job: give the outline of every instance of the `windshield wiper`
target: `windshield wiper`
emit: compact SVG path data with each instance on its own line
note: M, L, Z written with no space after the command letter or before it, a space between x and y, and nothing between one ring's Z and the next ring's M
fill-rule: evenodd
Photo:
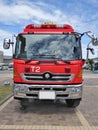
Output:
M39 54L37 55L33 55L34 57L39 56L46 56L47 57L48 56L51 58L58 60L60 60L66 63L67 64L71 64L71 62L67 60L63 60L62 58L58 57L54 56L56 55L49 55ZM25 64L29 63L33 60L35 59L28 59L30 60L26 60L25 63ZM53 56L51 57L49 56Z
M70 61L66 60L61 59L63 58L57 57L55 56L57 55L50 55L40 54L36 56L53 56L50 58L52 58L63 61L64 62L67 64L70 64Z
M45 57L50 56L54 56L50 58L55 58L55 55L49 55L39 54L37 55L33 55L33 57L36 57L36 56L40 57L47 56ZM36 59L34 58L34 59L30 59L25 61L25 64L29 63L33 60Z
M66 60L64 60L61 58L57 58L57 59L62 61L66 63L66 64L70 64L70 61Z
M29 59L31 60L27 60L26 59L25 64L29 63L34 59Z
M70 61L64 61L65 63L70 64L71 64Z
M36 55L32 55L35 56L41 56L46 57L44 56L48 57L46 56L51 56L55 57L55 55L48 55L42 54L38 54Z
M44 59L57 59L55 55L50 55L46 54L48 55L44 54L39 54L37 55L33 55L34 58L36 58L40 59L41 57L41 60L43 56Z

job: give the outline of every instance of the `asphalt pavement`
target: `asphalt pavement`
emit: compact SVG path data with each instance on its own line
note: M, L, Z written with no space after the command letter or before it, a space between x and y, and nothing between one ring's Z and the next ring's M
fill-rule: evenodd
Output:
M9 82L11 85L13 82L13 71L11 70L0 70L0 85L5 85L3 84Z

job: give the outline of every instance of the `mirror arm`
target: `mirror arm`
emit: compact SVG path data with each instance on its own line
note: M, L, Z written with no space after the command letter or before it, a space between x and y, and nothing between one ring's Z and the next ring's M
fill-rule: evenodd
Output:
M13 58L15 58L15 54L13 54Z
M8 43L12 45L15 43L13 42Z

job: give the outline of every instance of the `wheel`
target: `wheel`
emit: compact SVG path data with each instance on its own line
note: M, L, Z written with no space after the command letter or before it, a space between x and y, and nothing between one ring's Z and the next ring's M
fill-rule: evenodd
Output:
M20 102L21 107L19 107L23 110L27 108L28 104L28 99L21 99Z
M74 108L77 107L80 103L81 99L66 99L67 106L70 107Z

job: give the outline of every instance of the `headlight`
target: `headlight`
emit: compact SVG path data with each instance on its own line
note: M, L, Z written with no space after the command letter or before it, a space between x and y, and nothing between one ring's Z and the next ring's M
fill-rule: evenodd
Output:
M21 86L20 88L20 92L26 92L27 91L27 87L25 86Z
M27 90L27 86L16 84L14 86L14 92L26 92Z
M75 93L80 92L81 91L81 87L76 88L78 87L73 87L75 88L71 88L71 91Z
M14 85L14 90L19 91L20 86L19 86L15 84Z

